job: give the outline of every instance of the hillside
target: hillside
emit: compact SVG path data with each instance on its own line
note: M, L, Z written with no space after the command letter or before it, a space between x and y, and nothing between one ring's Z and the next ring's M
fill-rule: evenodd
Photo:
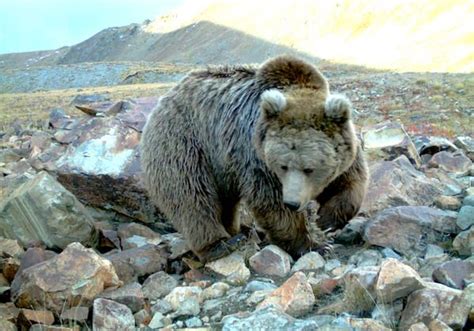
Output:
M151 61L198 64L219 63L257 63L280 53L294 53L316 62L320 59L381 69L422 72L472 72L474 68L474 2L460 0L448 1L375 1L353 2L346 0L331 2L305 0L272 2L268 0L258 2L228 0L224 1L212 1L188 2L174 13L144 23L106 29L79 44L54 51L48 51L0 55L0 69L89 62L116 61Z

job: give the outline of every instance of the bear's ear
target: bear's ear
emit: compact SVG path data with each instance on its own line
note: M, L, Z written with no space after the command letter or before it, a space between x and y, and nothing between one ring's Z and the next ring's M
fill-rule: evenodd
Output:
M264 114L266 118L273 118L278 116L283 110L286 107L287 103L285 96L277 89L271 89L262 93L261 98L261 107Z
M337 95L329 95L326 101L325 106L325 116L336 123L344 123L351 119L351 109L352 107L350 101L344 96L335 94Z

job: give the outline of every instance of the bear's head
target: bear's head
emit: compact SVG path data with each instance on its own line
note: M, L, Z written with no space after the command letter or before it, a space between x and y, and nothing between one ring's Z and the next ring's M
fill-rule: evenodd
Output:
M279 85L275 88L266 89L260 96L260 117L257 124L255 139L256 150L267 166L278 178L282 186L283 203L292 210L302 210L309 201L313 200L337 177L348 169L355 159L357 142L351 119L351 107L349 102L345 97L337 95L329 95L327 83L323 76L315 68L304 62L297 60L300 66L306 66L300 72L307 74L303 78L291 72L296 82ZM278 69L280 75L285 75L282 80L289 75L271 62L274 67L273 74ZM259 70L264 69L268 71L268 63ZM286 58L288 62L294 58Z

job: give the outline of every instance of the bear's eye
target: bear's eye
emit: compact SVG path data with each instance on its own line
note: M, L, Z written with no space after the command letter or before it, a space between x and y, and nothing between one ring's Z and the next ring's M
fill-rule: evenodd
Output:
M288 167L283 165L282 167L281 165L281 169L284 171L287 171L288 169Z
M307 168L306 168L302 171L306 174L310 174L313 173L313 169Z

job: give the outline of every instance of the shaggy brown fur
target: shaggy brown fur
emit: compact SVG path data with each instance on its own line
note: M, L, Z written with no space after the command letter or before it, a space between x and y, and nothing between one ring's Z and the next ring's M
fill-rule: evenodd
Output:
M163 97L151 115L143 133L141 145L141 156L144 179L151 198L157 206L186 238L192 250L204 261L216 258L227 239L239 232L239 223L236 213L238 202L243 201L272 241L295 256L320 245L311 240L304 219L304 207L313 199L321 204L318 223L322 228L339 228L345 225L358 211L365 193L367 169L350 120L350 105L344 97L329 95L328 82L315 67L301 60L288 56L281 56L266 62L259 68L241 66L231 67L219 67L191 73Z

